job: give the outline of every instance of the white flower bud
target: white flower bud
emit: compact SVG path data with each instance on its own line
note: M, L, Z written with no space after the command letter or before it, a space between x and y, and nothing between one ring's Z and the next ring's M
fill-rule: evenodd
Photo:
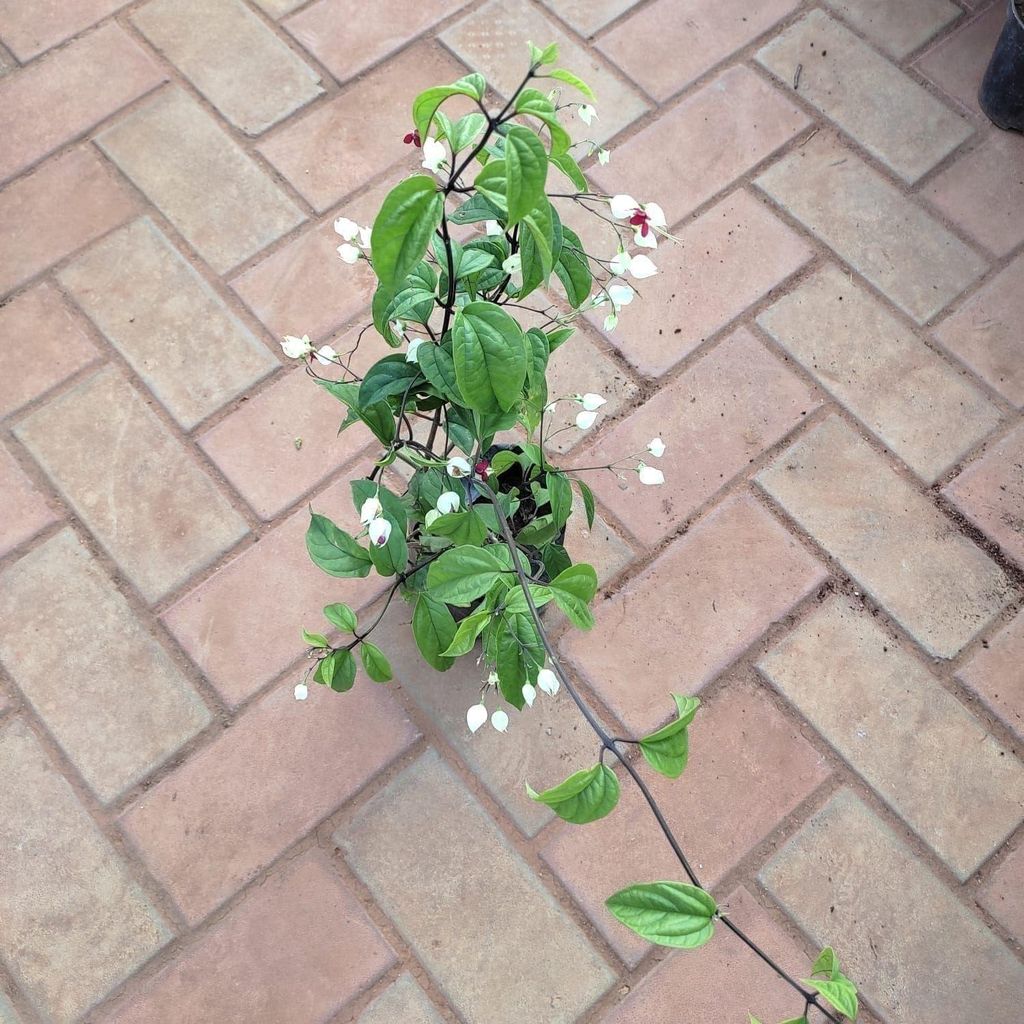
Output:
M473 734L488 720L488 713L486 707L481 703L470 707L467 712L466 718L468 727Z

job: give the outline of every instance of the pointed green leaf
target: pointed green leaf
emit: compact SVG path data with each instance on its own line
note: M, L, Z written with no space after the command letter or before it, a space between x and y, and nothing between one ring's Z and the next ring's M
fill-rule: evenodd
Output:
M319 633L314 633L303 629L302 634L304 643L315 648L328 648L330 645L326 637Z
M487 302L470 302L457 312L453 328L453 360L459 389L467 405L478 412L491 413L510 410L521 397L527 370L526 348L522 330L516 321L497 305Z
M581 79L570 71L563 69L556 69L548 73L547 77L558 80L575 88L586 97L593 101L597 98L590 87Z
M486 89L486 80L478 73L472 73L461 78L450 85L432 87L419 94L414 100L412 110L413 123L423 140L429 135L431 122L436 111L445 100L456 95L465 95L477 100L482 100Z
M386 197L374 222L371 239L373 269L386 293L393 294L423 257L433 234L440 223L444 204L443 194L438 191L434 179L425 175L416 175L401 182Z
M816 975L820 973L827 975L833 980L839 976L839 964L833 948L827 945L820 953L813 965L812 970L812 975Z
M591 489L587 484L580 480L575 480L583 501L588 527L588 529L592 529L594 524L595 516L595 501L593 493Z
M378 683L384 683L390 681L393 677L391 666L388 660L378 646L364 640L360 649L361 659L365 670L370 679Z
M343 632L354 633L357 626L357 616L351 607L343 603L334 603L324 607L323 612L326 619Z
M441 655L451 643L455 635L457 627L450 609L441 601L425 593L420 595L414 610L412 624L414 638L418 648L425 661L437 671L445 671L452 666L454 659Z
M619 891L606 901L606 906L616 918L643 938L656 944L679 948L696 948L706 943L713 935L713 919L718 907L710 894L695 886L683 883L663 881L633 885Z
M356 672L356 663L352 652L347 649L339 649L332 652L319 662L314 677L315 681L325 684L337 692L345 692L351 689L354 683Z
M852 1020L856 1019L859 1007L856 988L850 980L841 975L835 979L820 980L814 979L805 980L804 983L812 987L839 1012Z
M519 614L504 612L499 619L493 622L491 629L496 639L495 661L499 679L499 687L506 700L521 710L525 703L522 691L524 685L535 680L537 673L544 664L545 651L531 616L527 613Z
M568 152L549 156L550 163L557 167L572 183L580 193L589 191L589 185L577 162Z
M532 799L550 806L561 819L578 824L584 824L604 818L613 810L619 799L619 782L614 772L605 764L597 764L592 768L577 772L560 784L541 793L537 793L527 783L527 791Z
M571 486L567 478L560 473L550 472L545 476L548 492L548 499L554 524L560 529L565 524L572 510L572 495Z
M563 226L563 243L554 270L564 289L569 303L576 309L583 305L589 297L593 283L589 262L583 254L581 239L570 229Z
M448 222L456 224L464 224L492 220L500 220L504 213L482 194L474 194L448 216Z
M644 756L653 769L670 778L677 778L684 771L688 761L688 735L687 728L693 718L700 703L699 699L673 693L672 697L676 703L678 716L675 720L640 740L639 745Z
M506 198L509 226L516 224L534 209L543 197L547 172L547 154L541 140L528 128L516 126L510 129L506 137L505 157L506 169Z
M555 62L558 58L559 49L556 43L550 44L543 48L539 48L531 42L528 44L530 52L530 61L531 67L538 67Z
M424 376L444 398L457 404L463 404L463 399L458 386L453 358L450 349L425 341L417 350L418 365Z
M392 528L388 539L384 545L370 544L369 549L370 556L375 567L381 576L389 577L404 571L408 564L408 546L404 530L398 522L385 509L383 517L391 523Z
M459 623L453 639L448 648L443 651L443 656L452 658L467 654L474 649L478 637L491 619L491 611L484 610L468 616Z
M366 578L373 564L368 551L358 544L351 535L337 527L326 517L313 513L306 535L306 545L312 561L331 576Z
M487 123L482 113L472 112L461 117L451 128L447 135L453 154L455 154L477 142Z
M404 354L397 354L383 357L368 370L359 388L358 404L360 408L368 407L393 396L402 396L411 391L415 381L422 377L419 367L416 363L408 362Z
M588 604L593 600L597 586L597 576L593 567L584 562L567 568L551 581L549 585L557 605L577 628L588 630L594 625L594 619Z
M497 580L512 569L511 559L504 545L489 545L483 548L469 545L463 545L446 550L429 566L427 578L431 594L436 599L452 605L465 607L488 592Z

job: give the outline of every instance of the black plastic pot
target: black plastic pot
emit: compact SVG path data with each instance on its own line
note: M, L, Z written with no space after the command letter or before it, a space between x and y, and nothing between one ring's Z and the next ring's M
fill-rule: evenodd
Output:
M1003 130L1024 131L1024 22L1017 10L1014 0L1008 0L1006 20L981 84L978 97L981 108L991 121Z

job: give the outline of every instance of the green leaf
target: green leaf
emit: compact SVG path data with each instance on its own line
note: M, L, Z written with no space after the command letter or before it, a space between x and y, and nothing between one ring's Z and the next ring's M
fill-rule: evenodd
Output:
M424 593L418 599L414 610L412 622L413 634L420 652L426 662L438 671L445 671L451 667L455 659L441 655L450 645L455 635L457 627L453 616L446 604L432 596Z
M552 542L544 546L541 551L542 558L548 577L553 578L572 565L572 561L563 545Z
M554 270L563 286L570 305L577 310L589 297L593 281L588 259L582 254L582 242L576 233L562 225L563 243Z
M529 608L522 586L516 585L510 592L504 603L504 611L511 614L529 614ZM539 608L543 606L553 599L553 595L549 587L533 584L529 584L530 593L535 606Z
M367 478L357 478L350 481L350 486L354 507L357 513L361 511L363 503L370 497L376 497L380 502L386 516L401 533L405 534L407 529L407 509L402 499L391 491L385 486Z
M578 771L560 784L541 793L537 793L527 785L527 790L531 798L552 808L561 819L578 824L586 824L607 816L615 807L619 798L619 782L614 772L605 764L598 764L589 769Z
M812 968L812 975L816 975L820 973L827 975L833 980L839 976L839 964L833 948L827 945L820 953Z
M851 1020L855 1020L859 1009L857 993L856 988L850 980L841 975L835 979L820 980L814 979L805 980L804 983L812 987L839 1012Z
M640 740L639 745L644 756L653 769L670 778L677 778L685 769L688 759L688 735L687 728L701 703L698 699L673 693L672 695L677 707L678 717L663 727Z
M554 472L546 474L549 503L553 521L556 527L561 528L566 522L572 510L572 498L571 485L564 475Z
M464 545L445 550L428 568L428 586L433 597L448 604L465 607L488 592L497 580L512 570L511 558L506 547L500 544L483 547Z
M570 71L563 69L556 69L548 73L548 77L558 80L575 88L587 98L593 101L597 99L591 88L581 79Z
M525 703L522 691L524 685L536 679L537 673L544 664L545 651L530 614L514 614L506 612L492 626L496 641L495 661L499 679L499 687L506 700L521 711Z
M353 577L362 578L368 575L373 564L369 554L351 535L337 527L326 517L313 513L306 535L306 544L309 555L315 564L329 574L338 577Z
M510 129L506 138L505 156L506 170L506 198L509 226L516 224L534 209L543 197L547 172L547 156L544 146L538 137L528 128L517 126Z
M471 508L443 515L433 521L427 529L430 534L449 538L454 544L480 546L489 534L487 524L475 509Z
M490 621L492 613L488 610L483 610L468 616L459 623L453 639L448 648L443 652L443 656L452 658L467 654L475 647L477 638Z
M457 404L463 404L463 398L459 389L452 355L450 349L442 345L426 342L417 349L418 365L423 374L433 387L446 399Z
M346 648L333 651L319 662L314 677L315 681L325 684L337 692L345 692L351 689L354 683L356 674L356 663L352 652Z
M401 182L386 197L374 222L371 238L374 271L386 293L393 294L423 257L433 234L440 223L444 204L443 194L439 192L433 178L423 175L416 175Z
M577 479L576 483L583 501L588 528L592 530L595 520L595 501L593 493L590 487L582 481Z
M528 44L530 51L530 61L531 67L538 67L553 63L558 59L558 47L556 43L552 43L541 49L530 42Z
M450 223L463 224L492 220L500 220L504 213L484 196L476 193L467 200L447 217Z
M453 358L458 385L467 405L479 413L509 411L521 397L527 369L526 351L522 330L516 321L497 305L487 302L470 302L456 313L453 329Z
M412 110L413 123L423 140L429 135L430 125L436 111L445 100L456 95L465 95L477 100L482 100L486 89L486 82L481 74L472 73L447 86L432 87L419 94L414 100ZM373 256L376 260L376 251Z
M378 683L384 683L390 681L393 677L392 669L388 660L378 646L364 640L360 649L361 659L365 670L370 679Z
M343 632L354 633L357 626L357 615L351 607L343 603L334 603L324 607L323 614L334 626Z
M596 572L592 566L581 563L567 568L551 581L549 585L553 593L555 602L576 627L587 631L594 625L594 619L588 604L594 599L598 582Z
M808 1020L805 1016L801 1016L797 1018L792 1018L785 1021L781 1022L781 1024L808 1024ZM753 1018L750 1019L755 1020L755 1024L757 1024L756 1020Z
M661 945L679 948L696 948L706 943L712 936L714 927L713 918L717 911L717 905L710 895L698 887L683 883L663 881L632 885L617 892L606 901L606 906L617 919L646 940Z
M506 197L507 181L507 168L504 159L491 159L477 175L474 181L474 188L490 205L499 211L496 217L489 217L485 219L496 219L504 221L507 215Z
M549 161L561 171L572 183L579 192L589 192L589 184L586 179L576 160L568 152L550 156Z
M481 113L473 112L463 116L455 123L447 134L453 155L475 143L486 126L486 119Z
M551 272L561 243L562 229L556 213L547 198L542 198L540 202L522 221L528 232L520 241L523 258L523 268L524 286L519 295L526 295L536 287L545 283ZM535 261L539 269L535 278L530 274L530 265Z
M575 332L575 328L565 327L547 332L549 347L549 351L552 353L569 339Z
M528 88L521 91L516 101L515 113L536 117L547 126L551 137L551 158L569 151L572 142L571 136L559 122L557 112L551 100L545 94L534 88Z
M385 545L370 544L369 553L374 566L381 576L389 577L404 571L408 564L408 547L404 529L385 509L383 518L391 522L392 529Z
M410 391L417 379L421 377L419 365L407 361L404 354L383 357L369 369L359 388L359 408L369 407L392 396L401 396Z
M308 645L315 648L328 648L330 645L326 637L318 633L313 633L303 629L302 634L304 642Z
M350 419L353 414L369 428L382 444L390 445L395 436L394 414L386 402L378 403L370 408L361 408L358 403L358 386L351 382L319 381L320 385L346 405L349 409ZM342 429L349 424L348 420L342 424Z

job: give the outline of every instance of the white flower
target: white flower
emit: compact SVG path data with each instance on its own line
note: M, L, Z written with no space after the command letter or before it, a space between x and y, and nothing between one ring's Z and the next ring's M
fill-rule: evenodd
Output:
M392 529L390 521L383 518L376 518L368 524L367 530L370 541L376 546L382 546L386 545L390 536Z
M338 361L338 353L330 346L323 346L314 353L315 357L320 364L325 365L329 365Z
M412 363L418 363L417 349L424 343L424 338L414 338L409 343L406 355L406 361Z
M301 339L293 336L285 336L284 340L280 343L285 355L291 358L302 358L313 351L313 346L307 335L303 335Z
M359 517L362 524L367 526L372 522L380 518L384 509L376 495L366 499L361 505Z
M511 283L516 290L521 290L523 285L522 266L522 258L520 254L516 253L505 259L502 264L502 269L509 277Z
M665 479L661 470L647 466L644 462L639 462L637 468L637 472L641 483L647 485L658 485L663 484Z
M472 468L469 462L463 457L453 456L447 460L446 469L448 475L458 478L467 477L471 474Z
M466 718L468 727L473 734L488 720L488 713L486 707L481 703L470 707L467 712Z
M368 250L371 247L372 227L360 227L359 230L360 243L363 248Z
M613 331L618 321L618 315L622 308L632 302L636 292L629 285L619 284L613 284L607 289L608 297L612 301L613 312L605 318L604 326L606 331ZM605 301L603 295L599 304Z
M425 515L424 520L425 526L429 529L433 522L440 518L441 514L437 509L429 509Z
M613 274L619 277L624 277L627 273L635 279L640 280L650 277L658 273L656 266L646 255L640 254L633 256L621 249L610 262L610 268Z
M615 219L626 219L632 216L635 210L639 209L639 205L635 199L627 194L618 194L609 199L610 212Z
M598 415L596 411L582 411L576 415L575 423L578 428L582 430L586 430L593 426L596 420Z
M579 104L577 111L578 115L583 122L589 126L592 122L592 120L597 118L597 112L594 106L586 104Z
M303 701L307 699L308 695L308 688L306 684L301 682L294 687L294 698L298 701Z
M435 138L429 137L423 142L422 151L423 155L422 166L437 175L446 161L447 153L445 146Z
M338 254L342 261L349 265L357 263L361 255L361 250L356 246L349 243L344 243L337 247Z
M664 453L666 446L660 437L656 437L650 441L646 448L649 453L655 457L660 458Z
M610 151L604 147L598 149L597 154L598 161L600 165L606 165L609 163L610 155Z
M575 400L587 411L594 411L606 404L607 400L599 394L593 393L587 393L582 395L576 395Z
M398 319L389 322L389 327L394 334L404 340L405 338L404 330L405 326L404 322Z
M447 514L459 511L461 504L461 499L459 494L453 491L446 491L439 496L436 503L436 508L439 513L443 514Z
M656 229L665 229L667 225L666 219L661 207L656 203L639 204L633 197L626 194L619 194L608 200L612 215L615 219L626 220L634 227L634 242L639 246L654 248L657 246Z
M498 709L491 714L491 723L495 730L503 733L506 732L509 722L509 718L505 711Z
M522 686L522 695L527 706L532 707L536 698L536 689L531 684L527 683Z
M354 221L344 217L338 217L334 223L334 229L346 242L350 242L354 240L360 232L360 226Z
M488 236L494 236L503 235L504 232L500 224L495 220L487 220L485 223L485 231Z
M553 697L558 692L560 684L557 675L550 669L544 668L539 671L537 678L537 687L543 692Z

